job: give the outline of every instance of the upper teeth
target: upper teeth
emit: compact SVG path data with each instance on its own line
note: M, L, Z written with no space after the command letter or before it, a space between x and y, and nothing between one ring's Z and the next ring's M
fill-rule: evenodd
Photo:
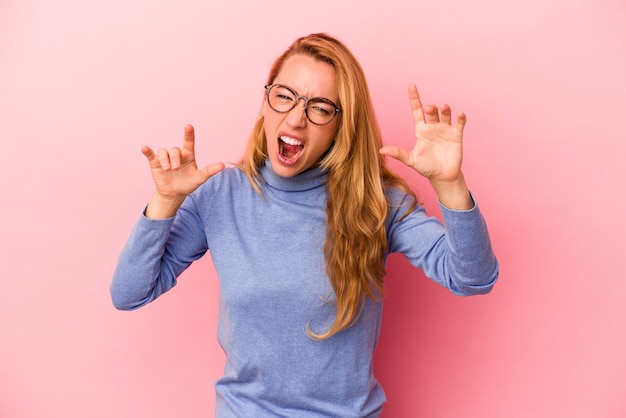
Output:
M280 140L290 145L301 145L304 144L300 141L290 137L286 136L282 136L281 135Z

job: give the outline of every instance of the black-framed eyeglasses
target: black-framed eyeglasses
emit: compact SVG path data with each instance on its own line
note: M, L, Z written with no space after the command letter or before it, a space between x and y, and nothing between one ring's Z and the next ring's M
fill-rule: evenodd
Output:
M281 113L289 112L295 107L300 99L304 100L306 118L312 123L318 125L325 125L330 123L342 110L335 105L331 100L319 97L309 98L300 95L290 87L280 84L271 84L263 86L267 91L267 101L270 107L275 111Z

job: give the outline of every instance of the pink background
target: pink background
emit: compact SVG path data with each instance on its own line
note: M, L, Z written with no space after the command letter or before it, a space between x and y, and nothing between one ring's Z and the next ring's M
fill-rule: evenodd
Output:
M626 8L622 0L432 1L261 1L229 2L118 0L91 2L74 0L1 0L0 5L0 238L0 417L204 417L213 415L213 385L225 360L216 340L217 282L208 256L185 273L177 288L149 306L132 313L113 310L107 289L119 250L153 189L140 146L178 146L186 122L197 128L199 163L238 160L258 111L270 63L296 36L325 30L344 40L360 59L367 75L386 142L411 147L412 129L405 86L416 81L426 103L446 102L468 114L464 171L486 217L501 264L500 282L488 297L458 298L435 286L398 256L390 260L383 330L375 367L388 395L385 417L626 417L626 319L624 158L626 154ZM416 175L399 168L420 194L433 215L440 216L432 193Z

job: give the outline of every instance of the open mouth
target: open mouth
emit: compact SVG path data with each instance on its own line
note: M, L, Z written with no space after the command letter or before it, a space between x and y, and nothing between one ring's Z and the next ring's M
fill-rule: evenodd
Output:
M292 165L296 163L302 154L304 149L304 145L302 141L283 135L278 138L278 151L279 149L278 155L281 162L287 165Z

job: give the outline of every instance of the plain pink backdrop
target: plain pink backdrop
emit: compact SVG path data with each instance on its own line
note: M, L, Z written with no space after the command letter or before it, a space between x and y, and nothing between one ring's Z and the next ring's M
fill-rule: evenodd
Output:
M176 289L136 313L115 311L107 290L119 251L152 191L151 181L140 146L178 146L186 122L196 126L200 163L238 160L258 111L270 63L297 36L324 30L344 40L359 57L367 75L386 142L410 148L413 134L405 86L416 81L426 103L446 102L468 114L464 171L487 219L502 269L496 290L486 297L458 298L435 286L399 256L390 259L383 331L374 367L389 396L384 417L621 417L626 415L626 323L624 158L626 154L626 7L621 0L532 0L511 3L486 0L394 1L230 2L111 0L105 2L21 0L0 0L0 199L0 416L9 418L72 417L212 417L215 382L225 359L216 341L217 282L208 256L185 273ZM440 216L432 193L417 175L394 165L414 186L433 215Z

